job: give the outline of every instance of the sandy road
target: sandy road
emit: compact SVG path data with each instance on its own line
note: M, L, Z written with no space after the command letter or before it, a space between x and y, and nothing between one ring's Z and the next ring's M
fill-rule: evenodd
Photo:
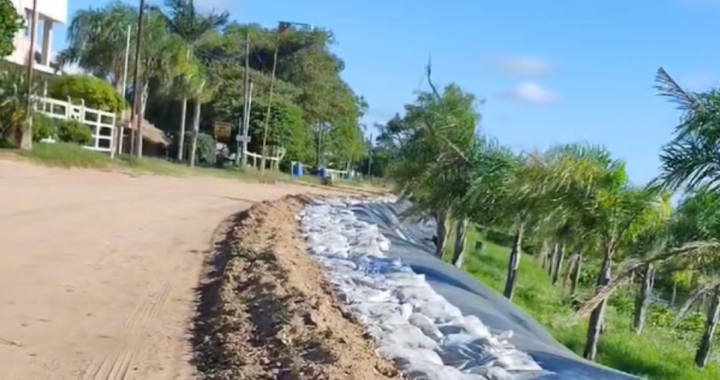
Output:
M309 190L300 186L249 184L210 178L131 177L119 174L51 169L0 160L0 380L118 380L123 379L164 380L193 378L193 367L189 364L188 323L194 312L195 287L214 229L228 216L254 202Z

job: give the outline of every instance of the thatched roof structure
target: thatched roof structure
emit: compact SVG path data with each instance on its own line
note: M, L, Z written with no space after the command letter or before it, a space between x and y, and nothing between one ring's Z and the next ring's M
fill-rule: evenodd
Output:
M167 146L170 144L171 140L166 136L164 132L156 127L151 123L143 118L142 123L142 132L144 139L156 144L162 144L163 146ZM131 123L129 117L123 117L118 124L118 126L130 129L135 129L134 123Z

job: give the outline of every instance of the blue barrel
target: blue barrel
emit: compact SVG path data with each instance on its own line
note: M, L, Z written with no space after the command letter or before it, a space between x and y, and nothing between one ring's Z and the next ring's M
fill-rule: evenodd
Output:
M327 174L326 168L322 167L320 167L318 171L318 175L320 178L324 178L328 175Z
M303 175L303 168L301 163L297 162L292 162L292 175L295 177L302 177Z

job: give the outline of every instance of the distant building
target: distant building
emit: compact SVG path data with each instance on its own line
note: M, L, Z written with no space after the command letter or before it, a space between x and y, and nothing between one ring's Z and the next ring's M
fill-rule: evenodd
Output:
M67 0L37 0L37 22L33 23L31 19L32 14L33 0L11 0L15 6L19 14L25 18L25 27L18 32L14 39L15 51L10 55L4 59L19 65L27 65L30 42L31 28L35 26L36 30L35 54L36 62L34 66L36 70L48 73L54 73L54 69L50 67L51 60L54 55L52 51L52 47L53 29L62 24L67 23L68 4Z

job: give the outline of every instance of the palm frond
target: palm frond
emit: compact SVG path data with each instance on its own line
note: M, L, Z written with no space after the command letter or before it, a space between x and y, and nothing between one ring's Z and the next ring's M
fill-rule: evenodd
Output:
M666 98L671 102L675 104L680 111L691 111L703 106L698 100L697 96L695 93L685 90L661 67L657 70L654 87L659 96Z

